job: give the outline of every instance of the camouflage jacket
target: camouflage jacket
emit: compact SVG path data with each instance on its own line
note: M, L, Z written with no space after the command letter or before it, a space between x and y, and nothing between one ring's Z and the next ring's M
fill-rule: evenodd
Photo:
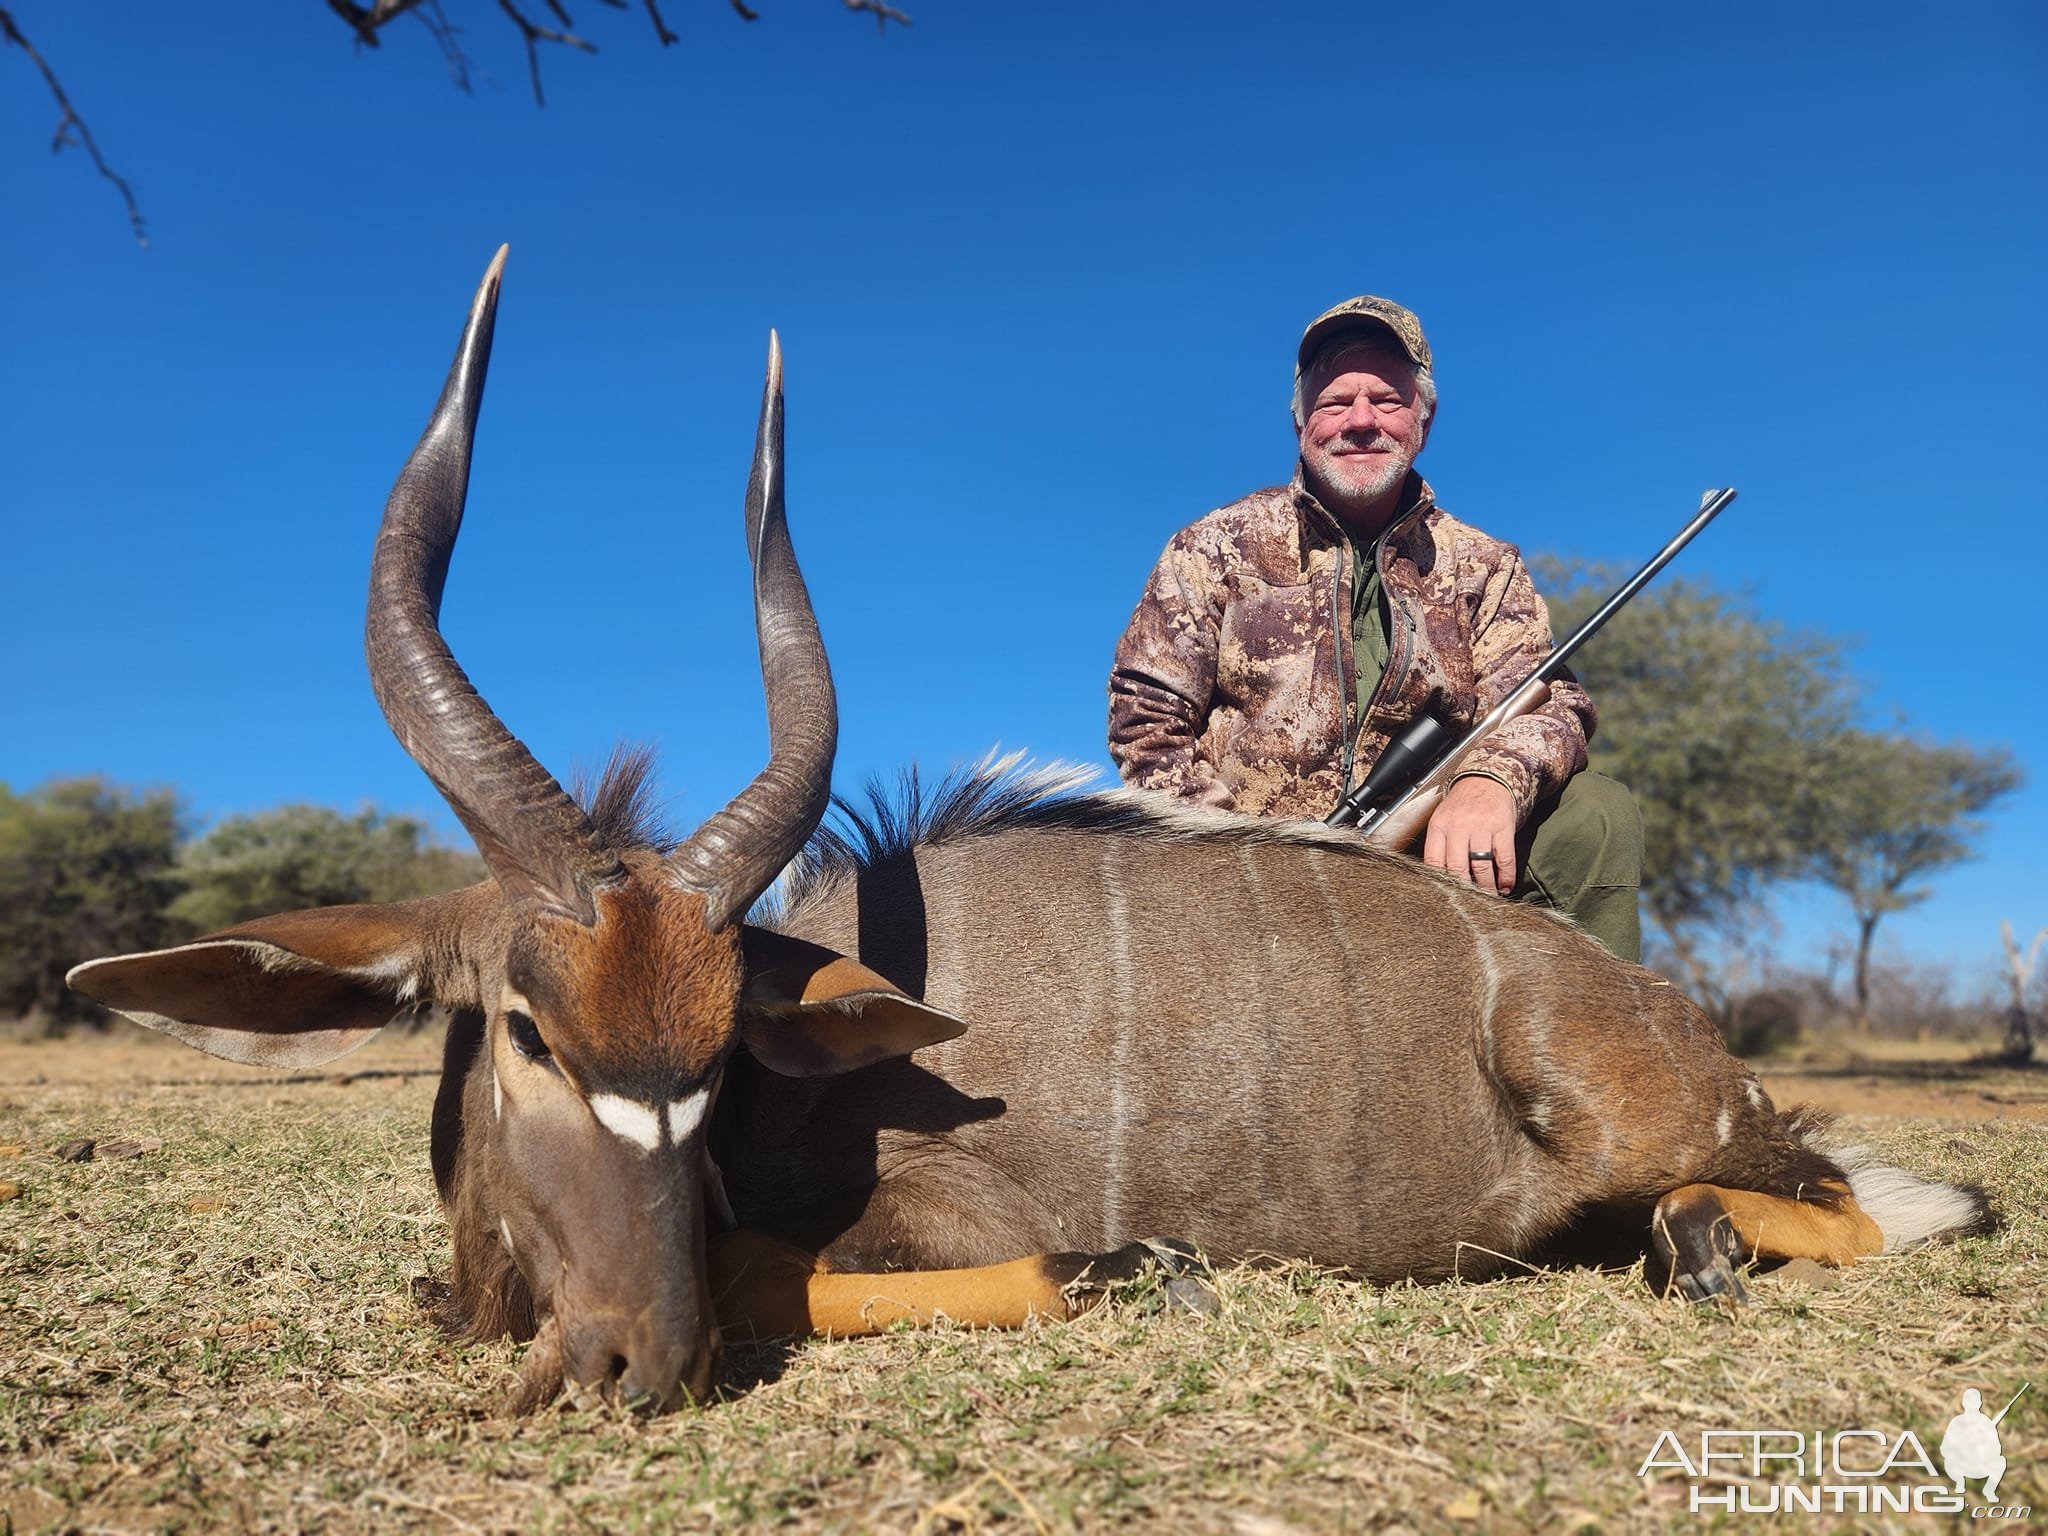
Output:
M1361 779L1395 734L1422 713L1465 728L1501 700L1553 647L1548 615L1515 548L1463 524L1436 506L1429 486L1411 473L1401 514L1380 542L1378 558L1390 619L1390 655L1360 730L1351 689L1352 545L1297 476L1292 484L1263 490L1205 516L1169 541L1117 649L1109 684L1109 748L1126 782L1243 814L1322 818L1343 791L1343 742L1358 729L1352 780ZM1519 821L1583 767L1596 712L1583 689L1566 674L1543 708L1508 724L1470 758L1465 771L1497 779L1512 792Z

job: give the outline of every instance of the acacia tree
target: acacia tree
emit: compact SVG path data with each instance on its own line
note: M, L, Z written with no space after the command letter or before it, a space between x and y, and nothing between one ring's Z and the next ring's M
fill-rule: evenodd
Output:
M1729 1001L1702 957L1711 937L1738 937L1759 921L1766 887L1809 871L1825 837L1833 746L1852 721L1856 699L1835 640L1791 630L1757 612L1751 600L1697 580L1676 577L1651 588L1622 610L1576 658L1574 668L1600 707L1600 723L1590 747L1591 766L1628 784L1643 814L1645 844L1644 915L1675 955L1696 998L1721 1018ZM1623 571L1551 560L1536 562L1558 634L1570 630L1622 581Z
M1921 904L1932 894L1929 879L1974 856L1983 811L2020 786L2022 776L2010 753L2001 748L1980 751L1960 744L1936 745L1895 733L1858 731L1844 732L1833 746L1822 839L1814 854L1813 876L1846 898L1855 918L1854 1025L1859 1032L1869 1031L1869 960L1876 930L1885 916Z

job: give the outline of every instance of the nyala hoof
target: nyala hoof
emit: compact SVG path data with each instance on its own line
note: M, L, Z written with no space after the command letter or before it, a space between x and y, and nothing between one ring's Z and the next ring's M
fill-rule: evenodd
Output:
M1648 1272L1653 1285L1663 1294L1675 1293L1688 1302L1704 1302L1724 1298L1731 1304L1746 1303L1748 1294L1737 1269L1749 1258L1741 1239L1718 1202L1674 1195L1659 1203L1652 1221L1654 1260Z
M1194 1246L1180 1239L1156 1238L1143 1241L1164 1279L1161 1289L1166 1310L1191 1312L1203 1316L1213 1315L1220 1309L1220 1300L1214 1287L1214 1273Z
M1131 1242L1106 1254L1063 1253L1048 1255L1044 1261L1049 1276L1062 1285L1073 1315L1097 1305L1115 1286L1157 1275L1166 1308L1208 1315L1218 1310L1210 1269L1194 1246L1179 1239L1159 1238Z

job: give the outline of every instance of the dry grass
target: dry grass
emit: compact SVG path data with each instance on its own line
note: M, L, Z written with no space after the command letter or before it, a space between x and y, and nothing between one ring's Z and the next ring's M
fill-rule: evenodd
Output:
M0 1211L0 1530L608 1530L733 1528L1050 1531L1132 1526L1246 1534L1309 1530L1654 1530L1707 1523L1685 1513L1683 1486L1635 1477L1659 1429L1911 1427L1932 1446L1966 1384L2003 1396L2031 1377L2036 1390L2004 1424L2012 1501L2040 1504L2047 1489L2048 1125L2012 1117L1973 1124L1868 1118L1852 1128L1907 1164L1982 1181L2012 1219L1998 1237L1865 1265L1826 1291L1763 1275L1741 1314L1658 1302L1635 1275L1564 1272L1493 1284L1371 1290L1305 1270L1225 1274L1219 1316L1164 1313L1142 1290L1077 1323L1002 1334L937 1331L739 1351L729 1362L726 1403L651 1423L561 1411L513 1424L483 1411L512 1378L511 1346L451 1347L422 1322L411 1285L445 1266L446 1238L427 1172L426 1127L436 1057L427 1039L377 1046L347 1062L355 1076L259 1080L180 1050L122 1040L1 1049L0 1142L26 1145L0 1172L25 1191ZM58 1162L55 1146L86 1137L161 1137L163 1148L129 1161ZM1905 1529L1922 1517L1802 1520L1797 1529Z

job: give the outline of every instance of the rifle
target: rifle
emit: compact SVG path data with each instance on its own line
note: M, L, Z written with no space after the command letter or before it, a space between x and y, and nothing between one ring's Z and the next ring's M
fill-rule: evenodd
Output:
M1417 719L1385 749L1364 781L1344 796L1325 821L1331 826L1357 826L1372 842L1388 848L1404 849L1417 840L1468 754L1498 727L1541 706L1549 698L1549 681L1563 669L1569 658L1673 559L1738 494L1733 487L1705 492L1698 512L1660 552L1630 578L1489 713L1463 736L1433 715Z
M2023 1383L2022 1388L1997 1416L1993 1418L1991 1422L1994 1428L2006 1416L2030 1387L2031 1382Z

